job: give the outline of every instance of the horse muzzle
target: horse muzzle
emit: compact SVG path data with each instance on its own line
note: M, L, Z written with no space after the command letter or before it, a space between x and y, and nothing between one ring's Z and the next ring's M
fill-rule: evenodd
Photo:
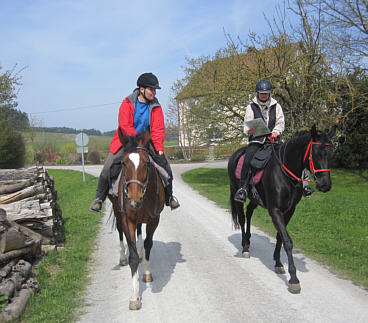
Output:
M320 174L316 175L316 189L324 193L330 191L332 184L330 176L330 173L323 173L325 174Z
M137 201L133 200L135 199L127 198L128 205L131 209L136 210L140 209L142 207L143 201L143 197L140 197Z

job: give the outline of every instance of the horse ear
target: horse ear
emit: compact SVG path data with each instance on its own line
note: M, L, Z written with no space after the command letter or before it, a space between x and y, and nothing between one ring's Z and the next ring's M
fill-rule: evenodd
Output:
M329 133L328 134L329 138L332 138L335 134L336 133L337 125L334 125L331 129Z
M118 130L119 139L123 146L125 146L125 142L127 141L127 136L123 134L120 128L120 126Z
M316 125L314 124L311 129L311 135L314 140L315 140L315 139L317 135Z
M143 137L143 146L146 146L149 141L151 140L151 134L149 125L146 129L146 130Z

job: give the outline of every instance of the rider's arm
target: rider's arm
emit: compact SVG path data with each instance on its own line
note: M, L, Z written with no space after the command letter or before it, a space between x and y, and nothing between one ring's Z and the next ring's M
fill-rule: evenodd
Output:
M276 137L279 135L281 135L285 128L285 123L283 111L280 104L278 103L277 102L276 109L276 118L275 127L271 130L273 131L271 132L276 134L275 138Z

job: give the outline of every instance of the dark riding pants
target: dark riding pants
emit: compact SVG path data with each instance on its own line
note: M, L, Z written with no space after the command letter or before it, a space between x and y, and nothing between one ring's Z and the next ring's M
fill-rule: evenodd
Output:
M242 187L246 186L248 181L248 176L250 168L250 163L256 153L262 146L262 144L254 142L251 142L246 149L245 154L245 156L241 171L241 175L240 184Z
M110 152L109 153L106 159L102 170L99 177L98 185L96 191L96 199L99 199L103 201L105 200L107 195L110 182L110 177L112 165L120 163L121 160L124 153L124 149L121 148L114 154Z

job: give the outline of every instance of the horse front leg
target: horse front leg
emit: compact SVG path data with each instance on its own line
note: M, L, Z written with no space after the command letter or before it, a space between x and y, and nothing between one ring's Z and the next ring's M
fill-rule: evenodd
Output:
M144 242L145 255L143 265L144 263L143 281L147 283L152 282L153 280L152 273L151 275L150 268L150 254L153 244L153 237L156 227L157 229L158 221L157 224L147 224L146 234L146 238Z
M131 269L132 281L132 295L129 302L129 310L139 310L142 305L141 300L139 294L139 287L138 272L139 258L136 245L136 238L135 236L136 228L135 224L128 220L129 221L128 225L123 225L125 226L124 231L126 233L126 237L128 242L129 252L129 265Z
M280 234L278 233L277 232L276 239L276 244L273 257L274 257L275 263L275 272L279 274L285 274L285 271L280 259L280 255L282 244L282 238ZM286 228L295 210L295 208L292 208L291 210L284 215L285 226Z
M286 229L286 224L280 210L278 209L274 209L270 211L270 213L273 222L278 232L281 236L282 242L288 258L288 269L290 276L289 285L289 289L291 293L300 293L301 289L299 281L296 274L296 269L293 258L292 252L293 246L293 242Z

